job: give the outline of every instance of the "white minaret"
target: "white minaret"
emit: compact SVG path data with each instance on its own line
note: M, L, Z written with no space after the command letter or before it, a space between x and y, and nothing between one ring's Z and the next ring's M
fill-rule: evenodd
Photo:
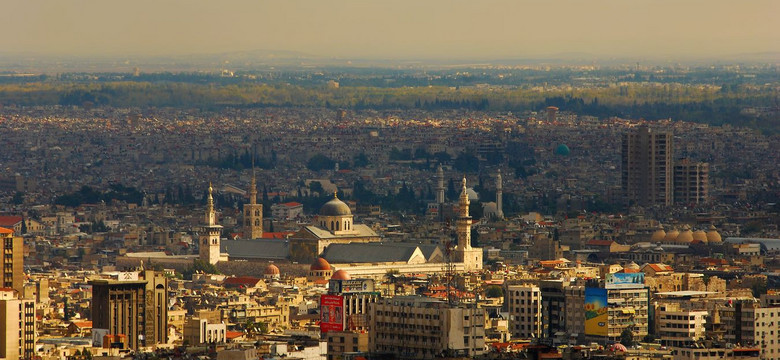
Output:
M456 223L458 238L458 248L466 250L471 249L471 229L472 219L469 215L469 208L470 202L467 191L465 175L462 181L462 190L459 201L459 216Z
M199 247L199 252L200 260L212 264L216 264L220 259L220 239L222 227L216 223L216 213L214 209L213 196L212 197L213 189L210 182L208 190L207 207L205 214L205 225L203 226L202 233L199 237L200 244Z
M499 220L504 218L502 207L502 180L501 171L499 168L496 180L496 206L497 210L496 215Z
M436 191L436 200L435 198L436 203L442 205L445 201L445 191L444 178L443 169L440 162L436 173L437 184Z
M458 245L455 251L455 257L457 262L463 263L464 271L468 272L482 270L483 254L481 248L473 248L471 245L471 231L472 219L469 215L469 210L470 202L467 191L465 175L462 181L462 189L459 201L459 216L456 222L458 241Z

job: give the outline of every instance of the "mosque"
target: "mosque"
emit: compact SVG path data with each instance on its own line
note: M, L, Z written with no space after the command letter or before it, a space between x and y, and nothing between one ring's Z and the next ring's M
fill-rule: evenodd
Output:
M320 264L314 267L344 270L353 277L382 278L391 270L403 274L416 273L443 273L448 269L446 248L442 245L427 245L399 242L383 242L381 237L368 226L354 222L353 215L348 205L336 196L322 206L313 224L304 227L285 238L273 238L262 235L262 207L252 198L256 191L250 188L250 203L244 206L244 232L251 235L243 239L220 240L221 227L215 223L213 201L208 201L206 221L200 243L200 259L214 264L220 261L240 260L289 260L294 262ZM483 249L471 247L471 230L472 220L469 214L470 201L464 176L458 206L456 225L458 245L450 251L451 267L457 271L474 271L482 269ZM253 176L252 187L256 184Z

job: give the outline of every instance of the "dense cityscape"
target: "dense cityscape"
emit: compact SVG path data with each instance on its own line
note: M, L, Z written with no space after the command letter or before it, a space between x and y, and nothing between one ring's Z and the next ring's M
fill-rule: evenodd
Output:
M10 36L0 37L0 229L3 251L0 279L0 360L185 359L238 360L281 359L324 360L457 359L780 360L780 79L772 15L780 7L764 0L742 4L647 1L535 2L421 2L408 14L381 2L311 4L229 1L223 4L192 0L185 6L139 0L131 4L78 0L81 5L12 3L0 25Z

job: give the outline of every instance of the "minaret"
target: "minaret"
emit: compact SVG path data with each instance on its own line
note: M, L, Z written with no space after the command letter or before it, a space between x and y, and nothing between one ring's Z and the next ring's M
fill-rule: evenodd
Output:
M263 237L263 205L257 203L257 197L256 176L255 176L254 167L250 186L248 190L249 196L249 204L244 204L243 227L243 239L258 239Z
M459 216L456 222L458 241L458 245L455 251L455 258L457 262L463 263L463 269L467 272L482 270L483 260L482 248L472 248L471 243L471 231L472 219L469 215L469 211L470 199L469 201L466 185L466 179L464 175L462 182L462 191L459 200Z
M440 162L436 173L437 184L436 191L436 196L435 200L437 204L443 204L445 201L445 191L444 178L443 169Z
M469 215L469 211L470 199L469 201L466 185L466 179L464 175L462 182L462 190L459 201L459 216L456 223L457 224L458 246L459 249L467 250L471 249L471 229L472 219Z
M210 182L208 190L207 207L205 214L205 224L203 227L202 233L199 238L200 243L199 250L200 260L212 264L216 264L220 259L220 239L222 227L216 223L216 213L214 209L213 196L212 197L213 189Z
M499 220L504 218L502 207L502 180L501 171L499 168L496 180L496 207L497 209L496 216Z

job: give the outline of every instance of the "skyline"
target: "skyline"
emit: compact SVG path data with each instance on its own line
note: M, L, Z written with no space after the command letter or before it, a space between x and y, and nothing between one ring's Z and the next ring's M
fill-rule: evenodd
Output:
M409 1L388 3L345 0L334 4L304 0L293 2L234 0L227 3L198 0L183 3L171 1L160 3L148 0L124 3L104 2L96 0L75 0L65 4L56 2L33 3L12 0L0 16L0 30L11 35L0 39L3 56L26 55L49 57L170 57L258 51L300 54L305 57L348 59L398 60L407 59L436 60L469 60L528 59L550 57L572 57L674 59L730 58L743 55L770 54L780 51L780 27L772 21L772 15L780 12L780 2L760 0L741 3L737 9L730 0L698 1L643 0L630 2L611 0L582 1L564 0L554 2L497 0L482 2L431 0L421 4Z

